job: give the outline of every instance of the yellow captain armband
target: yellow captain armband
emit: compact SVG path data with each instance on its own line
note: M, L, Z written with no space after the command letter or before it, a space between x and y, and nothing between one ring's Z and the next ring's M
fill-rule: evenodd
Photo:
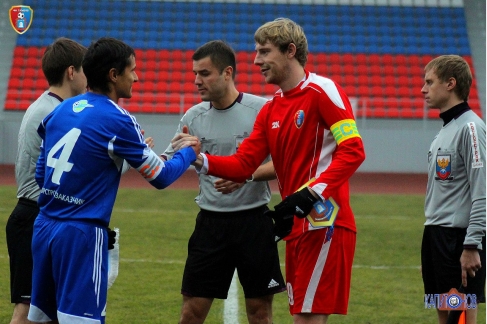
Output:
M356 126L355 120L351 119L345 119L333 124L330 128L330 129L338 145L344 141L348 139L356 137L361 138L361 137Z

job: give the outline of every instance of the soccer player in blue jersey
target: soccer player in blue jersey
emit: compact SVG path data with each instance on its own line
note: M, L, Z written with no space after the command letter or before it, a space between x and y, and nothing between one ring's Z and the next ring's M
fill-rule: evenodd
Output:
M105 323L108 264L108 244L107 229L118 188L124 159L155 187L159 189L165 188L179 177L197 157L201 145L197 138L167 162L160 159L146 144L140 128L135 118L117 104L119 99L132 97L132 85L139 80L135 71L135 52L129 45L112 38L102 38L90 45L82 63L90 92L67 100L44 119L37 131L43 140L36 170L36 179L41 189L38 204L41 210L35 222L32 246L33 256L33 283L31 304L28 319L35 322L84 323Z
M6 239L10 262L10 278L11 302L15 304L10 324L22 324L31 323L27 318L31 298L32 268L32 259L31 246L34 222L39 210L37 204L40 189L35 180L35 169L40 150L41 139L37 133L37 128L42 120L63 100L86 92L87 81L82 68L82 61L87 48L71 39L65 38L59 38L47 47L42 57L42 71L50 87L32 103L25 112L18 135L18 148L15 165L15 173L17 185L17 195L18 201L7 222L6 229Z

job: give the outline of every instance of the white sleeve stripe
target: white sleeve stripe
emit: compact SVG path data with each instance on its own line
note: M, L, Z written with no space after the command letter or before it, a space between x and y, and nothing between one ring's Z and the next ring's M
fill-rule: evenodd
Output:
M472 149L472 168L479 168L483 167L483 163L481 159L481 154L479 150L478 134L477 131L476 126L474 122L469 122L467 123L469 131Z
M113 104L121 113L130 117L134 126L134 128L137 132L139 137L140 142L144 142L144 138L142 134L141 133L140 126L138 125L134 116L130 114L127 110L122 108L117 104L111 100L108 101Z

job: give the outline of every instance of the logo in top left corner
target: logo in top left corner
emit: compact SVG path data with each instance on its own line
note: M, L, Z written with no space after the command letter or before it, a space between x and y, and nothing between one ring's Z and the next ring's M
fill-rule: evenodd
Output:
M24 34L28 30L32 23L33 17L33 10L30 6L18 5L16 6L12 6L9 11L9 15L10 21L12 27L16 32L20 34Z
M74 103L72 107L73 107L73 111L76 113L78 113L82 111L86 108L89 108L94 107L93 105L89 104L87 100L79 100Z

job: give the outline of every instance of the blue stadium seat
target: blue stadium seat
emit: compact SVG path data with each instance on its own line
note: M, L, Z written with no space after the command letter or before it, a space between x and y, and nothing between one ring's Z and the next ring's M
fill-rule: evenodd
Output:
M70 37L86 45L100 36L111 36L125 40L140 53L156 52L157 59L146 61L140 67L146 69L159 69L167 72L171 65L186 69L187 54L210 39L223 39L229 42L237 52L242 52L251 57L247 63L243 80L252 80L254 50L253 33L263 23L279 17L289 17L302 25L308 37L310 54L309 69L328 74L339 82L346 79L347 90L354 91L354 80L366 80L372 72L381 71L390 75L394 65L398 65L412 79L422 72L409 66L423 66L428 57L451 52L470 58L470 53L463 8L447 7L350 5L315 5L279 4L263 1L256 3L234 1L226 2L190 0L182 1L105 1L65 2L61 8L57 0L35 1L35 25L25 34L17 38L17 48L44 47L59 36ZM357 75L345 76L339 62L329 62L322 57L344 57L360 55L361 63L354 68ZM168 86L158 88L163 97L172 88ZM177 91L191 91L194 95L194 87L187 89L179 84ZM171 62L171 53L180 53L176 62ZM258 76L260 85L256 91L262 91L262 77ZM372 66L366 63L376 58L380 58ZM138 59L144 60L145 55L138 55ZM389 54L397 55L397 61Z

